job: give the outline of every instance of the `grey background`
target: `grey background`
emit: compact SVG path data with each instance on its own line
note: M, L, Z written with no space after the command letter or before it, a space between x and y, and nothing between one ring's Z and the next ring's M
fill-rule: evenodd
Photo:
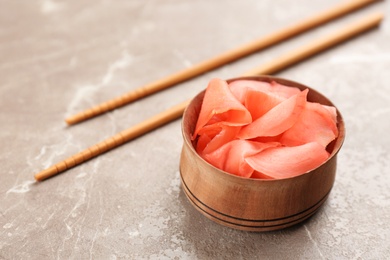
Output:
M67 116L169 74L255 39L331 6L340 1L279 0L207 1L173 0L157 1L56 1L52 0L32 1L0 1L0 259L289 259L382 259L390 257L390 178L389 174L390 80L390 24L387 18L378 28L276 75L309 85L329 97L340 110L346 121L347 137L340 153L336 182L328 200L317 214L302 224L278 232L256 233L238 231L218 225L205 218L192 207L181 190L179 176L179 160L182 143L180 124L178 120L54 178L41 183L34 183L33 174L198 93L205 88L210 77L232 78L259 65L376 10L381 10L390 15L389 3L382 2L264 51L251 56L79 125L67 127L63 120Z

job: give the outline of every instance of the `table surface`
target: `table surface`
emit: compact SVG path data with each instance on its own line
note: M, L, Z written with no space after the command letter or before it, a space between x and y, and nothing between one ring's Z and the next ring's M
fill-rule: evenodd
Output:
M339 155L336 181L330 196L320 211L307 221L285 230L262 233L243 232L218 225L201 215L188 201L180 186L179 162L182 143L180 119L44 182L35 183L33 174L200 92L212 77L232 78L316 38L329 33L367 14L380 10L390 15L389 3L381 2L278 45L81 124L69 127L62 121L65 117L214 56L260 37L331 6L340 1L301 0L261 1L251 0L201 1L179 0L153 1L66 1L43 0L39 1L0 1L0 163L0 259L183 259L240 259L263 258L283 259L290 258L317 259L382 259L390 257L390 152L390 84L390 22L385 19L380 27L283 71L277 75L311 86L330 98L343 114L346 123L347 137Z

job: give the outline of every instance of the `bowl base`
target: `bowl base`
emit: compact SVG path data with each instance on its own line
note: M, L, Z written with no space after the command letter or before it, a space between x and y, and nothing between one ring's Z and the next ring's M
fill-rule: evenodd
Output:
M274 231L290 227L304 221L315 214L321 207L327 199L330 191L320 200L316 204L305 210L296 214L282 218L275 219L259 220L252 220L239 218L232 216L227 215L217 211L209 207L195 196L191 192L183 179L182 173L180 174L181 184L183 190L186 196L190 202L200 213L208 218L213 221L224 226L239 230L246 231L261 232L270 231Z

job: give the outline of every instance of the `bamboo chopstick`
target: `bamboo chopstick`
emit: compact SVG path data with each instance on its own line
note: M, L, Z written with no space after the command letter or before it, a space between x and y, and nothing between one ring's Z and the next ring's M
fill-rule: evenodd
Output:
M190 101L186 101L154 116L147 120L117 134L69 158L52 166L49 168L36 174L34 178L38 181L42 181L99 155L159 127L180 117ZM288 53L244 74L244 76L262 74L273 74L279 71L331 47L353 37L378 25L383 18L383 13L377 13L366 17L361 20L327 36L306 45L298 49Z
M252 42L226 52L220 55L173 74L129 92L125 94L97 105L84 111L80 112L65 119L67 124L72 125L112 110L146 96L162 90L194 77L228 63L239 59L248 55L276 44L328 22L353 11L380 0L349 0L324 11L285 28L260 38Z
M180 117L189 101L185 101L138 124L121 132L74 155L65 160L58 163L36 174L34 178L38 181L41 181L67 170L101 154L106 152L142 135Z
M243 75L271 74L282 69L284 69L315 54L334 46L367 30L378 25L383 18L383 13L375 13L370 15L369 15L364 18L337 31L330 35L325 36L310 43L302 46L271 61L249 71Z

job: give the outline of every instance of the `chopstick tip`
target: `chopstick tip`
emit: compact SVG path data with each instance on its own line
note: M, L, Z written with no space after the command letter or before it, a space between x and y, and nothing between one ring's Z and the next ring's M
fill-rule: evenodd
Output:
M71 116L66 118L64 119L66 120L64 120L67 125L73 125L83 120L78 119L80 118L76 116Z
M40 172L34 175L35 180L38 182L44 181L45 180L57 174L58 173L58 169L54 166L51 167Z

